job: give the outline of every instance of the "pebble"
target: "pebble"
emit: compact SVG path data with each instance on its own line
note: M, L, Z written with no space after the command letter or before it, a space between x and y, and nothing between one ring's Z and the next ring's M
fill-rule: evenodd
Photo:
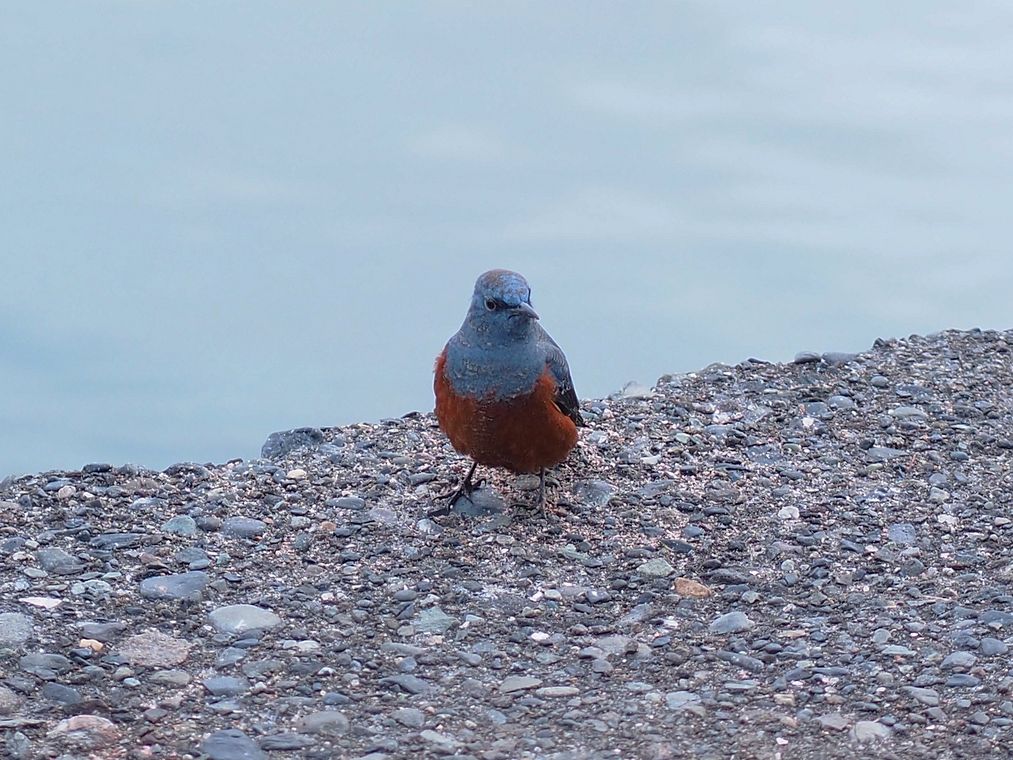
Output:
M177 515L164 522L160 529L165 533L188 537L196 535L197 531L197 523L193 518L187 515Z
M251 738L238 729L227 729L214 732L205 737L200 746L201 751L211 760L267 760L267 754L263 752Z
M892 734L892 730L887 726L875 721L861 720L856 722L851 731L851 735L853 739L859 742L877 741L890 738Z
M43 547L36 551L35 555L38 563L46 572L56 575L76 575L84 570L84 564L76 557L70 554L60 547Z
M238 516L225 518L222 527L222 532L228 535L244 538L256 538L263 534L267 529L267 525L264 521L253 518Z
M13 612L0 613L0 650L21 648L33 635L33 625L31 619L24 614Z
M639 574L650 577L668 577L674 570L670 563L663 558L654 558L646 561L637 567L637 571Z
M342 712L334 710L325 710L310 713L297 720L295 724L296 731L300 733L338 735L347 733L350 727L350 723L348 719Z
M503 680L500 684L498 689L500 693L506 694L526 690L533 689L541 685L542 681L538 678L523 676L512 676Z
M407 707L395 710L391 715L397 722L407 727L417 729L422 727L425 723L425 715L420 709Z
M281 623L281 618L272 611L254 605L244 604L238 604L218 608L209 613L209 622L219 631L223 633L240 634L248 631L273 628Z
M423 610L417 615L413 621L413 625L416 630L421 632L436 633L444 633L452 627L457 625L458 621L445 613L438 607L431 607Z
M749 630L753 628L755 624L746 614L740 611L733 611L724 614L715 619L709 626L711 633L726 634L741 632Z
M681 710L700 703L701 700L699 695L693 692L683 690L668 692L665 697L665 702L669 709L676 710Z
M156 630L149 630L126 638L116 649L116 653L132 665L160 668L173 665L178 665L186 660L190 650L190 645L184 641Z
M151 577L142 580L140 586L140 593L142 597L152 600L182 600L194 602L202 600L204 591L211 580L205 571L191 571L186 573Z
M85 714L81 714L59 721L49 734L54 735L60 734L77 737L77 743L89 749L95 750L115 745L120 740L120 731L114 723L108 719L100 716Z

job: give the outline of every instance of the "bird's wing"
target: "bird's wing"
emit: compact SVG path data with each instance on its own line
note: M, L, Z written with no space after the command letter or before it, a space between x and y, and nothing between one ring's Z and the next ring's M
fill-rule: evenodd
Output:
M539 326L540 333L539 342L546 357L546 363L556 383L555 403L559 409L579 426L585 426L579 407L579 401L576 394L566 358L562 350L551 337Z

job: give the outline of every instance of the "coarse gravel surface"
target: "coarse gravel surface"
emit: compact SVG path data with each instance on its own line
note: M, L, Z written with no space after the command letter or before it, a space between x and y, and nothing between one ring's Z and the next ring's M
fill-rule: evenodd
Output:
M16 758L385 758L453 756L483 758L976 758L1009 756L1013 731L1013 553L1013 331L952 332L885 341L858 355L801 353L792 364L717 365L582 405L589 423L574 454L553 473L549 510L532 508L538 479L484 470L485 486L445 517L427 517L467 469L427 414L337 428L306 429L271 435L261 459L216 465L178 464L161 471L101 464L4 480L0 490L0 756Z

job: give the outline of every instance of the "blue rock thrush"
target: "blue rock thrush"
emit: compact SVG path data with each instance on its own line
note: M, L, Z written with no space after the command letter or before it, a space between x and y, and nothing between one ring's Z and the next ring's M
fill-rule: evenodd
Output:
M478 464L499 467L518 473L539 473L539 504L545 504L545 469L562 462L577 443L577 426L584 426L567 361L562 350L541 326L530 299L530 286L519 273L498 269L483 273L477 280L468 313L459 331L451 337L436 361L434 385L437 421L456 450L473 458L473 464L461 486L451 495L448 505L432 514L446 514L459 498L473 491L472 477Z

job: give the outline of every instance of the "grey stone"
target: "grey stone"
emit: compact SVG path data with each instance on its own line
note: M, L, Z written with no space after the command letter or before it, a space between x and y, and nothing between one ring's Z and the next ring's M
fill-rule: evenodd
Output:
M323 432L319 428L304 427L291 430L275 432L268 437L261 449L261 456L266 459L276 459L281 458L297 449L307 447L314 447L323 443L325 439Z
M857 721L851 731L852 738L859 742L876 741L889 738L892 734L892 730L887 726L876 721L866 721Z
M939 703L939 694L935 689L910 686L903 689L917 701L928 706L937 706Z
M505 694L532 689L540 686L542 682L539 678L524 676L509 676L503 680L498 688L499 692Z
M200 746L201 751L207 755L210 760L266 760L267 756L252 739L238 729L226 729L212 733L205 737Z
M70 575L77 574L83 571L85 566L80 560L59 547L42 547L36 551L35 556L40 566L49 573L57 575Z
M652 558L638 566L637 571L642 575L650 577L666 577L672 573L675 569L663 558Z
M209 577L205 571L191 571L186 573L145 578L140 585L140 593L143 598L154 600L174 600L197 601L202 600L203 592L209 582Z
M906 451L888 447L873 446L866 451L866 457L869 461L876 462L885 462L906 455Z
M217 630L224 633L239 634L247 631L273 628L281 623L281 618L272 611L257 606L245 604L238 604L218 608L209 613L209 621Z
M443 612L439 607L432 607L422 610L413 621L413 625L417 631L435 633L444 633L452 627L457 624L457 620Z
M41 693L43 698L49 701L67 706L75 705L81 702L82 698L80 693L77 689L61 684L53 682L49 682L44 685Z
M249 690L250 686L249 682L244 678L232 676L214 676L203 679L202 684L207 691L214 696L236 696L244 693Z
M699 704L701 700L699 695L693 692L682 690L668 692L665 697L666 704L669 709L676 710L681 710L694 705Z
M399 723L410 728L420 729L425 723L425 715L421 710L414 708L401 708L396 710L392 713L392 717Z
M26 643L33 636L33 624L31 619L24 614L13 612L0 613L0 649L17 648Z
M51 653L31 653L20 658L19 663L23 670L45 680L52 680L59 674L73 669L73 663L67 658L62 655Z
M183 536L194 536L197 532L197 525L195 520L191 517L187 515L178 515L171 518L162 524L161 529L165 533Z
M348 732L350 725L348 718L341 712L334 710L324 710L311 713L302 717L296 721L295 728L300 733L335 735L340 735Z
M724 614L715 619L710 625L709 629L712 633L725 634L741 632L749 630L753 628L755 624L746 614L740 611L733 611Z
M258 519L240 516L226 518L223 523L222 532L228 535L244 538L255 538L261 535L267 530L267 526L265 522Z

